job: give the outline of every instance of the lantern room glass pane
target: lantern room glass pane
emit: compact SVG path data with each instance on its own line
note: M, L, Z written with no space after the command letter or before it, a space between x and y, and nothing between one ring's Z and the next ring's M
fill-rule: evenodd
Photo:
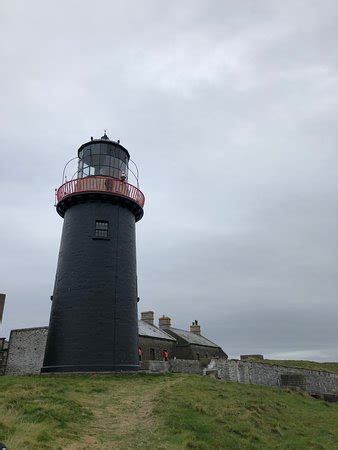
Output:
M90 158L91 152L91 147L90 145L86 147L83 150L83 159L86 160L89 156Z
M90 165L95 166L99 166L100 164L100 155L98 154L92 154L91 156Z
M110 166L111 162L111 157L108 155L103 154L103 155L100 156L100 165L103 166Z
M104 143L101 143L100 146L100 154L105 155L109 154L109 145Z

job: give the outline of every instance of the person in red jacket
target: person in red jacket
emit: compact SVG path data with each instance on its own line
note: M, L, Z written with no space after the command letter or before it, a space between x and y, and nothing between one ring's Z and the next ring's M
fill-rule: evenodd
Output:
M168 351L167 350L163 350L162 354L163 358L164 361L168 361L169 355Z

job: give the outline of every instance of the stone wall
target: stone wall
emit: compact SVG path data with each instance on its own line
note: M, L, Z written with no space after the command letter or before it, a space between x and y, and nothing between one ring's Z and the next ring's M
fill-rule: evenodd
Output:
M169 371L173 373L180 373L195 374L202 375L203 373L203 366L201 361L193 360L192 360L171 359L170 361L169 359Z
M252 384L256 384L272 386L281 386L281 376L295 374L302 375L305 379L305 390L310 393L322 394L327 393L338 393L338 374L321 371L270 365L252 361L227 360L221 359L219 360L213 359L208 366L207 371L217 371L217 375L221 379L243 383Z
M240 360L252 360L256 361L259 360L263 360L264 358L262 354L247 354L245 355L240 355Z
M161 374L169 372L169 365L168 361L145 361L146 369L148 372L152 373L156 373Z
M169 372L174 373L183 373L190 374L203 375L203 362L195 360L189 360L171 359L168 361L143 361L141 365L142 370L152 373L165 373Z
M0 375L3 375L5 371L5 369L7 357L8 343L5 338L0 338Z
M193 359L204 361L208 361L208 363L211 358L226 358L227 356L224 352L220 347L211 347L196 345L191 344L190 346L191 348Z
M173 357L174 347L174 341L169 341L148 337L143 336L139 336L139 345L142 350L142 361L152 360L163 361L163 350L167 350L169 353L169 358ZM153 349L155 357L152 356L151 349Z
M186 344L182 345L178 344L175 349L175 355L178 359L187 360L209 360L214 357L222 358L227 356L226 355L221 348L217 347L213 347L203 346L191 344Z
M42 327L40 328L36 328L17 330L12 330L11 333L8 351L7 364L5 374L8 375L16 375L39 374L43 363L47 336L48 331L48 327Z

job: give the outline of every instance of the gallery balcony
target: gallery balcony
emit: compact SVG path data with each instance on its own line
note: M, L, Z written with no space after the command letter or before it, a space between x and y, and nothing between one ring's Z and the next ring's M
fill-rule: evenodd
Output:
M136 220L138 220L142 217L145 198L142 192L136 187L122 180L115 178L103 176L90 176L83 178L79 178L68 181L61 185L56 191L56 206L58 212L63 218L69 202L80 201L91 196L101 195L104 199L117 200L130 206L134 206Z

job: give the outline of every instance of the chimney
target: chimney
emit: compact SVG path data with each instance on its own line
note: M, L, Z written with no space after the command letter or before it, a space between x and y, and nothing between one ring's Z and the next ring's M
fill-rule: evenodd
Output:
M164 315L163 316L159 318L159 328L163 329L172 327L171 326L171 319L168 317Z
M152 311L144 311L146 312L141 312L141 320L142 320L152 325L154 325L154 312Z
M201 335L201 330L200 325L199 325L197 320L195 320L190 326L190 332L191 332L197 335Z

